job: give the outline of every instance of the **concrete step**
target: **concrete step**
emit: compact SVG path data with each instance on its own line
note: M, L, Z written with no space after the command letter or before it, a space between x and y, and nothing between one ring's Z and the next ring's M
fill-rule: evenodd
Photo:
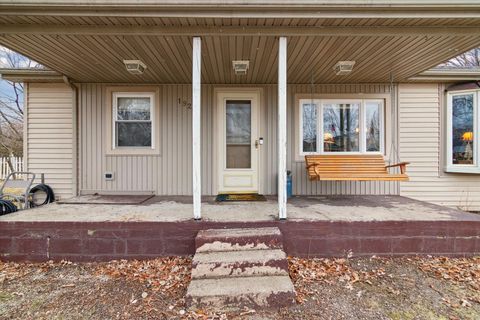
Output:
M188 287L186 299L188 305L193 308L203 308L208 307L228 309L239 309L245 307L253 308L272 307L278 308L294 304L295 300L295 295L294 288L289 276L266 276L262 277L234 277L215 279L193 279Z
M252 228L230 229L215 229L201 230L198 234L195 241L196 248L196 252L212 252L227 251L248 250L271 249L283 249L282 242L283 240L282 235L279 229L275 227L266 227L264 228Z
M238 251L216 252L202 252L195 254L192 264L192 279L218 278L225 277L238 277L280 275L288 275L288 264L284 251L280 249L273 249L269 250L248 250Z

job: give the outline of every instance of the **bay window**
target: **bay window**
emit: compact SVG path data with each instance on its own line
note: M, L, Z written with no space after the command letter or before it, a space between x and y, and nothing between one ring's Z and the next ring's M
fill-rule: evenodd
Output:
M299 134L300 140L298 153L301 157L308 154L369 153L384 153L384 125L385 103L383 99L299 99Z
M478 102L480 90L469 90L467 91L448 92L447 97L447 128L446 132L447 138L447 151L446 172L480 173L478 142L478 136L477 134L480 121L478 114Z

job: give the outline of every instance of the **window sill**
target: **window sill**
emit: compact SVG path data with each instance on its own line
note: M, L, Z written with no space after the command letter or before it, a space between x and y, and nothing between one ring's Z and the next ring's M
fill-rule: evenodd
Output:
M335 156L356 155L360 156L371 155L381 155L384 157L385 161L389 161L389 158L382 152L325 152L321 153L310 153L298 154L298 153L295 155L294 162L305 162L305 156L310 155L322 155Z
M444 168L444 171L447 173L453 173L472 174L480 174L480 168L476 166L465 166L459 165L457 166L449 166Z
M109 156L159 156L160 154L159 150L157 149L145 148L122 148L118 149L113 149L107 150L106 155Z

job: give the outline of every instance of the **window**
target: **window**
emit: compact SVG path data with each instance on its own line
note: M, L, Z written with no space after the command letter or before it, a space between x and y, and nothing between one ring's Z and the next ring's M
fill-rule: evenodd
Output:
M302 107L302 133L303 131L302 139L303 153L313 153L317 151L317 105L313 104L305 103Z
M128 148L154 148L153 130L154 108L155 103L154 98L154 94L148 93L113 93L113 149Z
M477 128L480 120L478 114L478 105L480 90L471 91L451 92L447 94L447 164L446 171L451 172L480 173L480 168L478 158L480 154L478 148Z
M332 99L325 100L321 99L300 99L299 102L299 134L300 138L299 149L299 153L301 156L309 154L340 153L366 153L371 152L384 153L384 99L356 100ZM318 137L322 137L321 143L318 143Z
M383 140L382 133L382 129L383 103L380 101L365 101L365 120L366 148L366 152L378 152L382 151L381 143Z
M340 103L330 103L322 104L323 112L323 152L360 152L360 113L360 103Z

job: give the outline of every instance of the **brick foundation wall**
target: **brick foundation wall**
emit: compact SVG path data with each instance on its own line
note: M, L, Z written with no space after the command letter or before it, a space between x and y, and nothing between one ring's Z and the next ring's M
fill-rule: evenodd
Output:
M399 221L365 222L296 221L274 222L226 223L185 221L187 222L0 222L0 259L7 261L40 261L64 259L74 261L105 261L115 259L141 259L175 255L193 255L195 246L194 239L200 229L278 226L283 233L284 247L288 255L303 257L319 257L346 256L350 251L354 256L377 255L410 255L421 254L457 256L480 254L480 221Z

